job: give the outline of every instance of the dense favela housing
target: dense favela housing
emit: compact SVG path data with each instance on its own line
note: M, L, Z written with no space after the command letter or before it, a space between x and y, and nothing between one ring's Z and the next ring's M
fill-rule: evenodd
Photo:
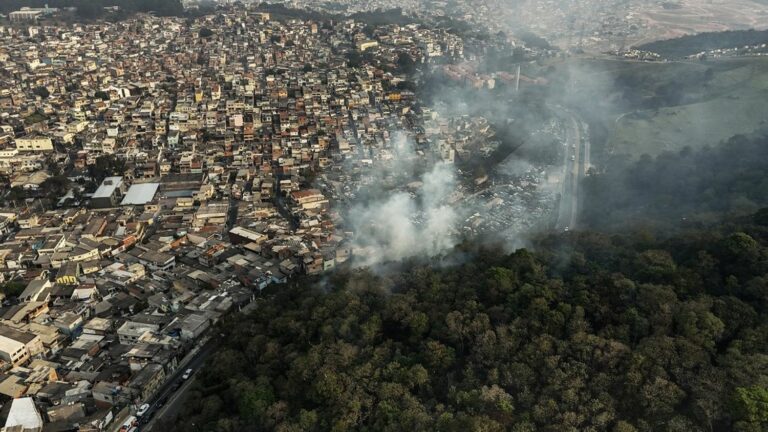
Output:
M444 30L416 24L379 26L374 30L352 19L329 21L278 19L254 9L233 7L194 19L139 14L117 22L68 22L38 21L56 9L25 10L0 23L0 176L5 185L0 204L0 283L4 300L0 309L0 395L10 401L4 431L77 430L132 430L145 403L173 392L212 342L213 328L225 314L248 307L261 290L300 275L318 275L350 261L355 254L351 232L337 203L353 198L358 184L377 181L371 162L390 159L394 141L404 136L417 147L419 157L451 162L466 140L451 137L450 126L466 135L470 127L487 130L485 122L465 118L461 126L441 120L429 109L420 107L406 81L406 66L418 63L467 60L463 38ZM478 88L492 86L495 78L456 68L445 72Z

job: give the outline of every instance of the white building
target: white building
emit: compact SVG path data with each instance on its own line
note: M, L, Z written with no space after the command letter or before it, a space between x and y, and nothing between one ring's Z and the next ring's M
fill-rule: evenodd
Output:
M36 8L31 8L25 7L20 10L9 13L9 18L11 22L28 21L35 20L44 15L44 10Z
M148 324L129 321L126 321L117 331L118 336L121 344L135 344L140 338L146 334L158 331L159 326L154 324Z
M43 421L41 416L36 407L32 397L25 397L12 400L13 401L3 430L41 431L43 427Z
M30 151L41 152L52 151L54 150L53 143L51 139L46 137L24 137L15 139L16 149L20 151Z
M15 366L22 364L29 358L29 354L26 349L24 344L9 338L0 335L0 358Z
M14 366L18 366L24 364L33 356L41 354L44 350L42 342L39 336L31 333L18 330L5 325L0 325L0 358Z

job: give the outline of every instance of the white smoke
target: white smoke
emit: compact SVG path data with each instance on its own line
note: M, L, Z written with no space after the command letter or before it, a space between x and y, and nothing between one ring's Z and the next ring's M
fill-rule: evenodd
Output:
M421 182L413 182L409 185L418 189L414 191L399 190L381 198L373 198L350 209L348 220L355 235L354 247L357 264L366 266L393 261L415 256L435 256L452 248L456 243L454 232L458 217L457 212L445 202L456 187L456 179L453 165L440 162L419 178ZM398 133L393 136L392 159L385 164L384 170L413 173L415 168L413 145L404 134ZM413 180L420 177L414 175Z
M512 176L521 176L534 170L535 168L530 162L524 159L519 158L515 157L508 157L505 161L500 164L496 169L498 173L505 175Z

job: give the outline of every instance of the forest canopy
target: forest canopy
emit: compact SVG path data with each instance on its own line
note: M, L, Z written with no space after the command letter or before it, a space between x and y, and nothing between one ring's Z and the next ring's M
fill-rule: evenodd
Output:
M244 431L586 431L761 431L768 427L768 217L749 218L660 241L647 234L568 233L541 238L534 253L524 250L510 254L463 245L447 260L406 264L402 270L385 274L357 271L336 273L322 283L297 282L279 288L250 315L232 317L224 326L223 347L199 374L182 413L169 428L183 430Z

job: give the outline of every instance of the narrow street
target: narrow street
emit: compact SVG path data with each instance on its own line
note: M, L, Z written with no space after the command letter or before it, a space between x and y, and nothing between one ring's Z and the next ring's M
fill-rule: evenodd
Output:
M140 429L143 431L151 431L156 424L158 419L172 417L178 414L183 405L182 403L185 395L195 378L194 372L190 379L184 380L182 376L187 369L192 369L196 373L200 369L208 358L215 352L219 344L218 337L212 336L185 365L180 364L174 374L170 377L166 381L149 404L150 408L143 417L143 421L147 423Z

